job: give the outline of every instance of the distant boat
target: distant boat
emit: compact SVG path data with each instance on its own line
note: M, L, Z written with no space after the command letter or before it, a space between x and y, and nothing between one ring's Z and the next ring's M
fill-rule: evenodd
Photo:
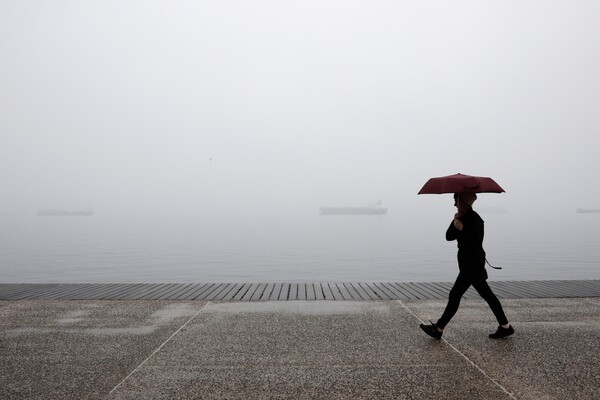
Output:
M383 207L379 204L375 205L370 205L367 207L328 207L324 206L320 207L320 214L323 215L383 215L387 213L388 209Z
M577 208L576 211L576 213L600 213L600 209L589 209Z
M93 210L71 210L49 209L45 209L37 212L37 216L93 216Z

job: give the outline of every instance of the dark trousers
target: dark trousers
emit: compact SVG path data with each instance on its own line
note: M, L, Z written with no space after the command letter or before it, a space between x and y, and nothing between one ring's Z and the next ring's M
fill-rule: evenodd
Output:
M508 323L500 302L489 286L486 280L475 283L471 282L471 280L462 274L459 274L456 281L449 294L449 299L445 311L437 323L437 326L443 329L457 312L462 297L472 284L478 293L487 303L491 309L500 325L504 325Z

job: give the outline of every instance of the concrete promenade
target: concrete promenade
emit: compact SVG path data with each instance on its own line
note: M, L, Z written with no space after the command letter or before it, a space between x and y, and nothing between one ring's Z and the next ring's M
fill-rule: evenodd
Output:
M600 392L600 297L585 298L503 299L503 305L517 332L514 337L493 341L486 336L497 328L494 318L482 299L465 299L441 341L430 339L418 327L419 322L437 318L445 305L445 300L334 301L284 301L239 302L151 300L36 300L0 301L0 399L429 399L599 399Z

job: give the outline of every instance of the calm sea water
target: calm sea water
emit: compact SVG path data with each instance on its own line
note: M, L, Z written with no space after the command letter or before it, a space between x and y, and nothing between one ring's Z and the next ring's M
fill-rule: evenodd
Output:
M444 233L450 220L447 216L425 220L417 216L329 216L311 215L304 218L137 218L119 219L96 215L92 217L68 217L2 216L0 230L0 283L95 282L222 282L333 281L452 281L457 274L455 242L445 242ZM521 215L480 213L486 222L485 246L490 263L504 267L499 271L488 269L491 280L594 279L600 279L600 215L568 215L558 218L532 218Z

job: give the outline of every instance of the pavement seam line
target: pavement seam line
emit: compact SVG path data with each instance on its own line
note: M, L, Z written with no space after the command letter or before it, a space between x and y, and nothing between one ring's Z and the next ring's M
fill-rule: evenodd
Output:
M194 319L199 313L203 311L205 307L211 303L211 300L203 306L188 320L180 327L170 336L143 361L120 382L107 394L107 398L109 396L128 379L139 369L148 361L159 351L174 337Z
M440 339L442 340L469 363L473 366L483 375L491 381L512 399L518 400L517 398L497 381L494 379L480 367L459 350L446 339L443 337ZM419 321L424 324L426 323L419 317L409 308L400 300L395 300L404 308L414 317Z

